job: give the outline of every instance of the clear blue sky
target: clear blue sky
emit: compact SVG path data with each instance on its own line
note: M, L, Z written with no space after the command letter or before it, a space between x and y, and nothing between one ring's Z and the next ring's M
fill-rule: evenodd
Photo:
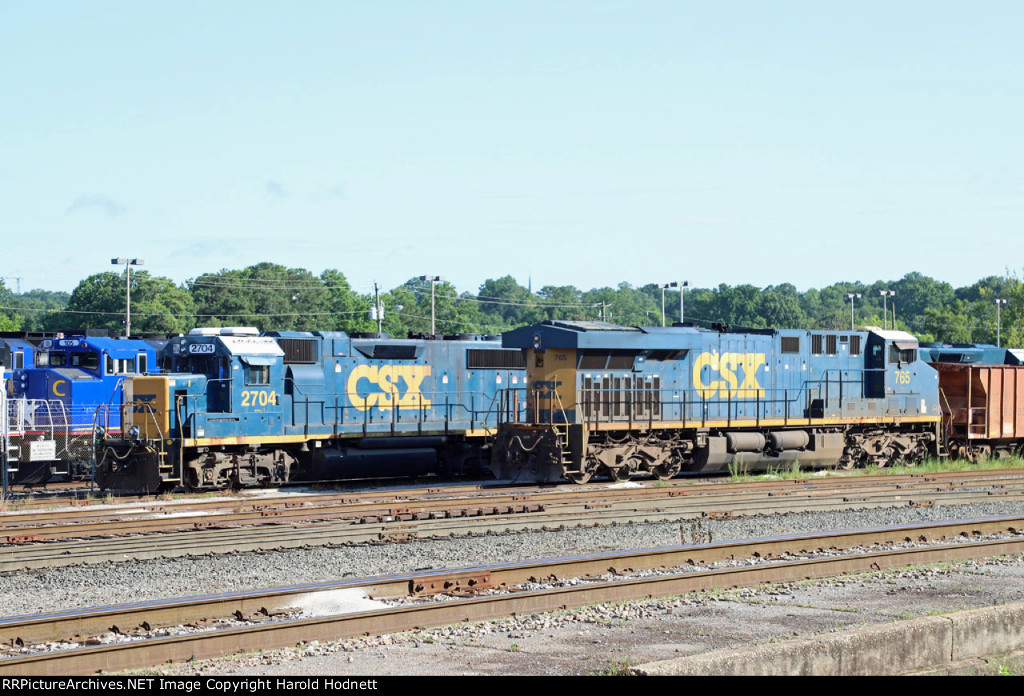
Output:
M525 285L571 284L583 288L689 279L691 286L792 283L802 290L844 280L897 279L914 270L958 286L1024 267L1024 40L1024 2L693 1L499 0L345 2L0 0L0 274L13 286L69 290L90 274L112 269L111 256L142 257L149 272L180 282L205 272L269 261L312 271L339 268L359 292L392 287L421 274L442 274L461 291L475 291L483 280L510 274Z

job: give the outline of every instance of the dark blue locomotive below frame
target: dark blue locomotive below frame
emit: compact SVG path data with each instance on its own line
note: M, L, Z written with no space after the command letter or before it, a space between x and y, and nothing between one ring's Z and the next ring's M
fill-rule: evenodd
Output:
M14 455L9 463L10 483L42 483L55 476L81 478L91 475L94 430L101 416L111 431L120 431L120 407L125 379L137 374L159 372L159 351L166 342L166 338L132 339L79 334L63 335L41 341L36 348L33 362L11 372L7 390L12 406L24 409L23 428L13 443ZM37 447L42 443L53 443L47 448Z
M750 471L787 467L834 467L919 459L936 452L940 414L937 372L919 357L917 338L902 331L853 331L763 330L740 332L705 330L691 327L647 328L617 326L601 322L547 322L505 333L502 345L525 351L529 387L503 392L503 404L525 404L525 416L504 421L493 450L492 470L499 479L525 481L586 480L597 473L620 481L635 475L673 476L681 471L712 472L737 467Z
M282 484L286 482L460 471L485 464L482 453L497 424L496 395L504 387L521 385L525 375L521 350L503 349L496 337L464 335L435 339L392 339L385 334L362 337L339 332L276 332L258 336L255 330L225 328L194 331L165 345L163 360L169 371L159 376L138 376L126 381L124 434L103 433L97 446L97 481L103 488L148 491L178 487L211 488Z

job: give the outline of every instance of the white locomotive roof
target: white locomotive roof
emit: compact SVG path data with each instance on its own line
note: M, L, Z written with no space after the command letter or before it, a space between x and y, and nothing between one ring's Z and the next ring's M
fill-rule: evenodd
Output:
M253 327L202 327L190 330L188 335L193 336L258 336L259 332L257 328Z
M256 336L219 336L220 340L227 349L233 354L261 355L270 356L283 356L284 352L273 338Z

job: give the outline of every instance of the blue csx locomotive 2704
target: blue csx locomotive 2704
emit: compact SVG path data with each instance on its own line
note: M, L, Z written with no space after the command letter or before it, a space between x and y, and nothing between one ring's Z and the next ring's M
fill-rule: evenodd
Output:
M937 371L919 358L917 338L900 331L759 330L736 333L683 327L655 328L625 327L595 322L547 322L505 333L502 346L524 351L528 388L503 392L503 404L525 403L525 415L502 422L493 450L492 469L499 479L527 481L586 480L596 474L622 480L641 473L667 479L681 471L712 472L737 467L747 471L787 467L847 467L900 460L912 462L940 451L940 397Z
M261 335L246 329L197 330L168 342L162 354L163 375L135 376L126 382L123 434L97 433L96 480L103 488L152 491L174 487L209 488L280 484L297 480L324 480L369 475L375 477L458 470L469 465L481 466L482 451L497 424L496 395L505 386L520 386L525 372L520 349L503 349L497 339L463 335L437 340L354 337L341 332L280 332Z

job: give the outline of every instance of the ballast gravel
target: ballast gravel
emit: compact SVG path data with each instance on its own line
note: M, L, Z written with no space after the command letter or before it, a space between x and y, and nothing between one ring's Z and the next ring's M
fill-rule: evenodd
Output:
M772 640L934 612L1024 600L1024 560L1013 558L950 565L947 569L881 573L874 579L840 579L598 607L389 636L347 640L193 664L164 666L158 671L168 674L544 674L575 675L623 673L632 664L759 641ZM317 582L328 580L584 554L591 552L746 539L925 522L1024 514L1024 503L992 503L930 508L889 508L836 512L794 513L715 520L652 523L364 545L123 562L0 574L0 594L4 599L3 614L11 616L143 600Z

